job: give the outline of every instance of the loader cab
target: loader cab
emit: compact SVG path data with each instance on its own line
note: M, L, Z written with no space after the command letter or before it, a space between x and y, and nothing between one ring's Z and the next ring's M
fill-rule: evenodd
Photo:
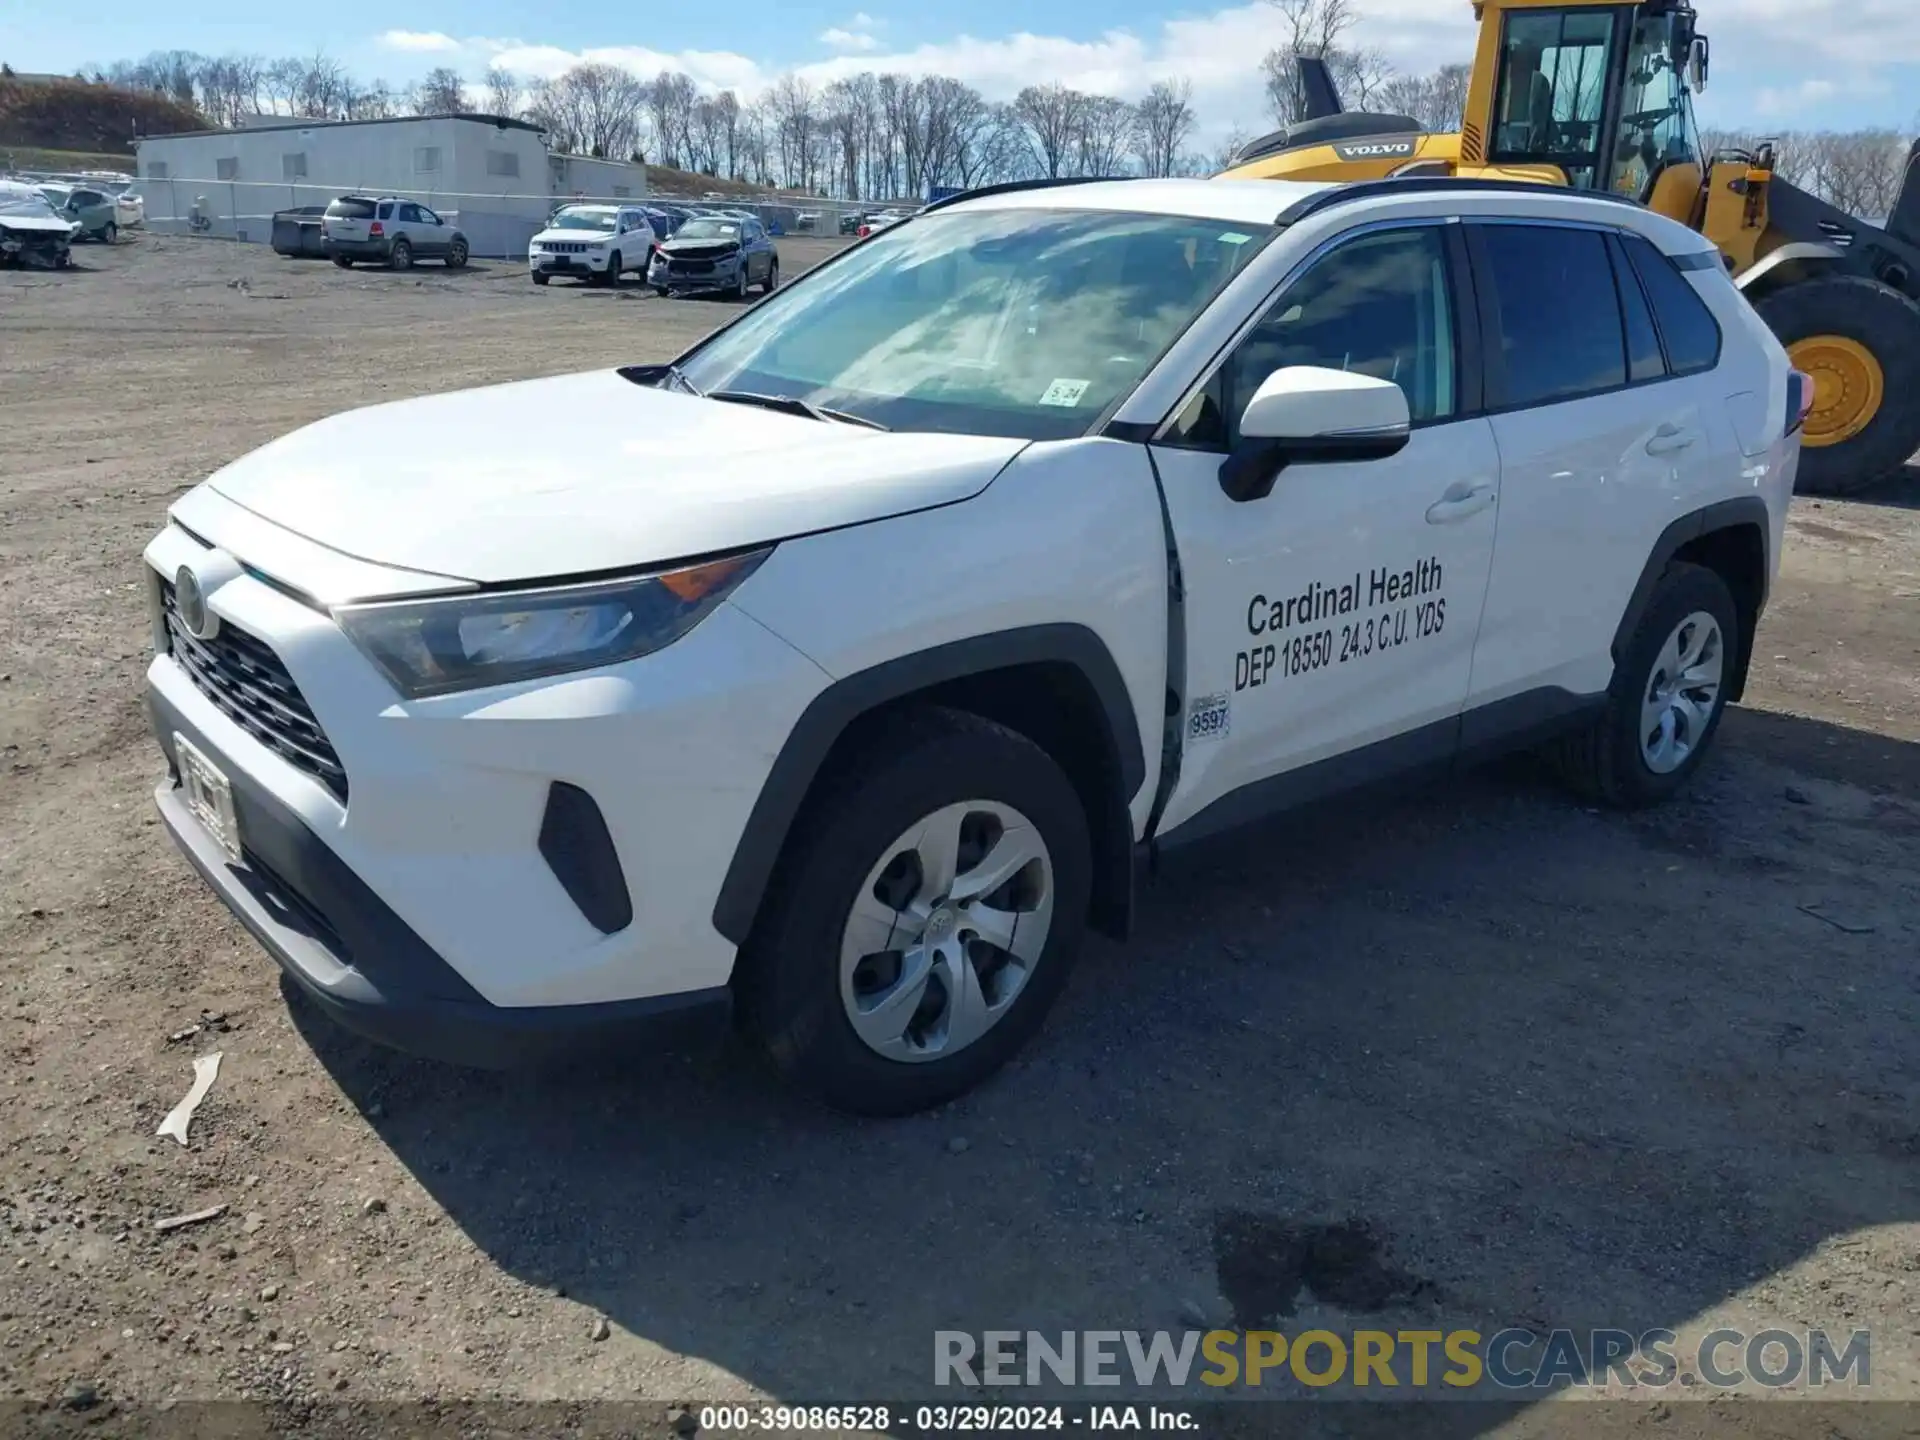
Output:
M1637 5L1536 6L1518 4L1502 8L1487 159L1496 166L1551 165L1563 171L1572 188L1609 190L1635 199L1685 222L1691 219L1700 195L1703 171L1690 91L1704 81L1706 44L1695 32L1693 11L1682 5L1647 0Z

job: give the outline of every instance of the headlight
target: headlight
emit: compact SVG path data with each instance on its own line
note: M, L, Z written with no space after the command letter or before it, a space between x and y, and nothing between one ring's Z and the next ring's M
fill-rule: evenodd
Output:
M621 663L663 648L689 632L762 562L769 551L764 550L645 576L553 588L346 607L332 612L342 629L407 699L411 699Z

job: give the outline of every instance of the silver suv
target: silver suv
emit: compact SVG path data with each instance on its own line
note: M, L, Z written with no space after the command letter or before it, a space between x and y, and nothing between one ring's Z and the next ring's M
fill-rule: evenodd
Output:
M424 205L397 197L345 195L328 204L322 223L323 246L336 265L346 269L357 261L376 261L397 269L408 269L417 258L442 259L448 268L462 268L469 258L469 244L465 234Z

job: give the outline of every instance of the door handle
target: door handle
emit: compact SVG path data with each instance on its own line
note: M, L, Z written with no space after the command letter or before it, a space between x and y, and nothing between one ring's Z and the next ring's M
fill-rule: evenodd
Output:
M1683 431L1681 427L1668 422L1660 425L1644 446L1645 452L1652 456L1661 456L1679 453L1691 447L1695 442L1695 435Z
M1492 483L1483 481L1471 485L1455 484L1424 512L1427 523L1436 525L1454 523L1467 518L1491 506L1497 500L1497 489Z

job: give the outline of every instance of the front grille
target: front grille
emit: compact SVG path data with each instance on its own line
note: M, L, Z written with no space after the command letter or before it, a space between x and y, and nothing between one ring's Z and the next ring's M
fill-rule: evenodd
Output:
M344 804L348 797L347 777L332 744L284 664L268 645L224 620L211 640L200 640L189 633L178 612L173 583L161 580L161 596L170 652L200 691L237 725L297 768L317 779Z
M582 254L589 248L585 242L542 242L542 248L546 253L567 254Z
M714 273L715 267L713 261L684 260L676 258L669 262L669 274L701 275Z

